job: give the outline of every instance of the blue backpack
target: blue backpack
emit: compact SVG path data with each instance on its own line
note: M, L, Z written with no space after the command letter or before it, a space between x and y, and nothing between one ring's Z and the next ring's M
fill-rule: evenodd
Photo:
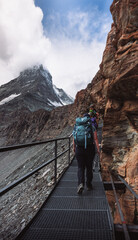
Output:
M86 150L87 145L89 145L93 143L93 136L92 125L91 118L86 116L87 117L84 117L80 118L81 117L76 118L76 123L74 127L73 134L74 140L76 145L80 146L84 146Z

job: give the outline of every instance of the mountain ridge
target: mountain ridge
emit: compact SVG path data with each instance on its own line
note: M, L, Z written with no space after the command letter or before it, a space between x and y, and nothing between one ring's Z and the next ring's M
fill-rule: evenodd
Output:
M52 78L51 74L40 65L32 68L28 68L20 73L19 77L16 78L5 84L0 87L0 117L1 121L0 130L0 145L8 145L15 144L32 141L36 139L48 120L51 111L56 108L60 106L61 107L73 103L73 99L67 95L63 89L60 89L53 85Z
M34 66L33 68L29 68L25 70L20 73L19 77L16 78L5 84L0 87L0 109L2 109L6 103L6 107L11 104L13 109L15 108L15 103L18 108L26 107L32 112L36 111L40 109L44 109L48 111L50 111L54 108L58 106L61 106L73 103L73 99L65 93L66 92L62 89L57 88L52 82L52 77L48 70L45 70L42 65L38 65L40 66ZM11 100L10 98L11 95ZM4 101L5 98L5 103Z

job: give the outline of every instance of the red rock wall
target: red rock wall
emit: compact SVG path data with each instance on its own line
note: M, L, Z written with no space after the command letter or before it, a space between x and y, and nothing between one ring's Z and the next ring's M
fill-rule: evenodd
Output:
M112 1L111 10L114 22L108 36L107 43L103 56L101 67L101 70L103 74L108 81L104 119L103 138L103 161L106 166L110 165L111 169L116 170L121 175L131 184L132 184L136 191L138 190L137 180L138 170L138 131L138 124L137 120L138 112L138 63L138 32L136 31L138 26L138 1L134 0L122 0L118 1Z

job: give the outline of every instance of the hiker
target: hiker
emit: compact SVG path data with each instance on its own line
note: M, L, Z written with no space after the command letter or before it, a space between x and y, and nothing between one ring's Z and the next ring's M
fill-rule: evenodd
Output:
M93 114L91 117L92 126L93 125L96 129L97 131L98 128L98 124L96 120L96 118Z
M97 136L97 132L94 126L92 125L91 120L89 113L87 113L81 118L76 118L76 123L74 127L73 134L73 147L76 157L78 165L78 186L77 193L80 194L83 192L85 184L85 167L86 169L86 183L87 189L88 191L92 190L92 185L93 173L92 169L93 161L95 154L95 143L96 145L98 154L100 155L98 140Z
M97 112L94 105L95 104L91 104L89 108L89 114L92 115L96 117Z
M91 118L92 124L92 126L93 124L97 131L98 128L99 116L99 114L94 107L93 103L92 105L91 103L89 110L89 114Z

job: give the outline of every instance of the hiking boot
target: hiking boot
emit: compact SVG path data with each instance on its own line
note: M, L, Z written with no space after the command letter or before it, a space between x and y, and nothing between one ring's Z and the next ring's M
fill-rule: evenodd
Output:
M82 194L82 193L84 189L84 187L82 183L78 186L77 192L78 194Z
M93 189L92 184L91 184L87 186L87 191L91 191Z

